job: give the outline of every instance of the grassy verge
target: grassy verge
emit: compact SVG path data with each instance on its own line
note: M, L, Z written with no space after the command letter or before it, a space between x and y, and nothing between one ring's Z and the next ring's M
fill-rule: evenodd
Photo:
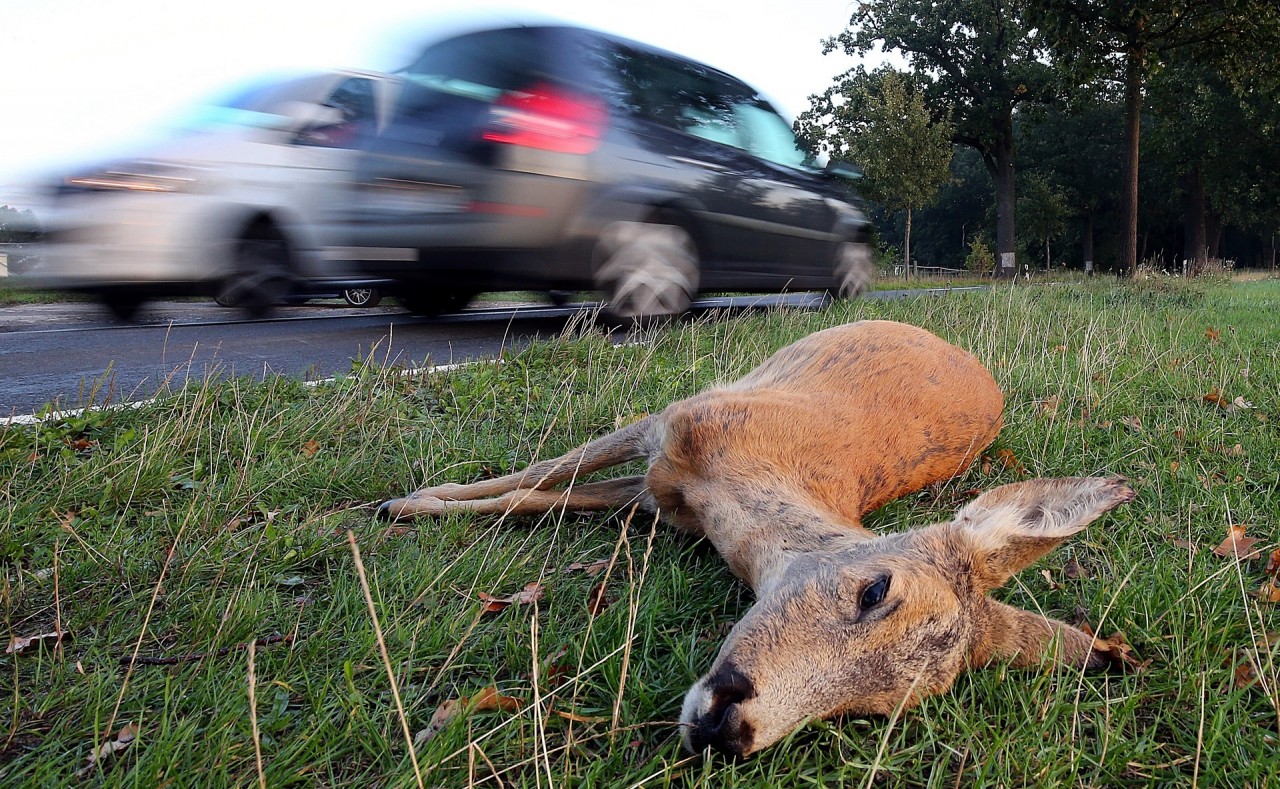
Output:
M1107 282L1045 289L1012 288L904 302L854 301L817 313L783 312L680 326L641 346L618 347L587 331L509 355L503 363L407 377L361 365L333 385L232 381L188 388L137 410L94 413L33 428L0 428L0 602L7 637L66 633L0 659L0 782L7 786L61 786L83 776L107 784L413 786L417 767L426 786L843 785L975 786L1171 784L1268 785L1280 769L1276 654L1264 635L1280 628L1280 611L1251 595L1264 583L1264 560L1231 562L1211 552L1235 523L1270 553L1280 529L1276 457L1280 455L1280 281L1206 286L1163 281L1123 286ZM695 760L681 753L674 720L684 691L710 663L724 631L751 602L713 551L641 520L566 515L507 522L464 516L394 528L372 522L367 504L426 483L501 473L572 446L753 366L781 345L817 328L862 318L892 318L922 325L977 353L1007 391L1006 425L995 456L949 486L893 503L872 517L873 528L891 530L945 518L967 491L1034 475L1124 474L1133 480L1139 497L1023 575L1000 595L1019 606L1125 633L1147 668L1121 676L992 668L963 675L954 689L896 721L853 719L816 723L749 761ZM540 580L543 598L487 614L479 594L508 595ZM365 597L347 531L358 543L370 593ZM440 731L411 751L404 738L432 728ZM611 560L598 576L571 566Z

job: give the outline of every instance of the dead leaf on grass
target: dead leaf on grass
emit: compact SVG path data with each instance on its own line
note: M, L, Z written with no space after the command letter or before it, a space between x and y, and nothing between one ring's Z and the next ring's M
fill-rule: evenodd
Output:
M1111 667L1118 669L1124 672L1141 672L1149 666L1151 661L1141 661L1134 653L1132 645L1128 643L1124 633L1119 631L1106 638L1094 637L1094 649L1104 654Z
M498 710L510 712L518 711L524 703L519 699L501 694L495 686L487 686L473 696L446 700L434 712L427 726L415 734L413 744L415 750L433 738L455 718L465 712L469 715L473 713Z
M1140 419L1135 416L1120 417L1120 423L1131 430L1139 433L1143 432L1143 428Z
M1024 475L1028 473L1026 469L1011 449L1003 448L983 456L984 461L982 467L983 474L990 474L997 463L1005 470L1014 472L1015 474Z
M610 559L600 559L588 563L578 562L572 563L564 568L563 572L582 572L591 577L593 577L608 567L611 561Z
M1276 548L1269 555L1265 570L1268 575L1280 581L1280 548Z
M4 653L17 655L30 651L35 651L45 646L52 646L61 641L70 640L70 632L63 630L55 630L50 632L42 633L27 637L12 637Z
M1173 545L1188 551L1193 555L1197 554L1199 550L1198 546L1184 539L1168 536L1168 538Z
M1230 525L1227 537L1218 546L1213 549L1214 554L1223 558L1233 558L1237 560L1248 560L1256 558L1261 555L1261 551L1254 547L1261 539L1246 536L1246 525Z
M308 458L312 458L318 453L321 448L321 445L319 441L315 439L309 439L303 446L301 451L304 456Z
M1268 603L1280 603L1280 587L1273 578L1265 581L1255 595L1260 601Z
M607 596L604 583L598 583L592 589L588 596L587 607L589 614L593 617L600 615L604 611L614 602Z
M504 610L512 604L530 604L542 598L544 593L544 586L539 582L530 582L520 592L504 597L498 597L482 592L477 595L482 603L482 613L495 613Z
M1060 588L1058 583L1054 580L1051 572L1047 569L1041 570L1041 574L1048 584L1050 589L1055 591Z
M109 757L127 748L137 738L138 728L134 723L128 723L119 730L114 738L104 743L87 757L85 766L77 771L77 777L83 778L91 774L95 767Z
M1064 564L1063 573L1068 579L1090 578L1090 574L1086 569L1081 566L1075 558L1071 558Z
M1054 395L1037 402L1040 414L1052 419L1056 417L1059 408L1061 404L1061 399L1058 395Z
M1211 326L1206 328L1205 335L1210 341L1220 341L1221 330Z

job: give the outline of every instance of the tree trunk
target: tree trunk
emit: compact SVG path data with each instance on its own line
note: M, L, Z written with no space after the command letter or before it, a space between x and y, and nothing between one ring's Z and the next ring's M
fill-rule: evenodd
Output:
M1123 265L1129 276L1135 276L1138 268L1138 196L1140 117L1142 105L1142 90L1145 55L1143 47L1135 46L1127 52L1125 62L1125 136L1122 183L1123 199L1122 213L1123 229Z
M1046 238L1044 241L1046 258L1045 259L1045 271L1048 272L1051 267L1051 252L1050 239Z
M1221 216L1210 208L1206 212L1206 261L1219 259L1220 244L1223 231L1223 225Z
M1094 240L1093 235L1094 219L1092 211L1088 211L1085 215L1085 225L1083 233L1083 249L1084 267L1086 275L1092 276L1094 272Z
M912 210L909 205L907 209L904 238L904 267L909 277L912 271L911 266L911 257L910 252L911 246ZM915 273L918 275L918 265Z
M1016 202L1014 161L1015 157L1012 117L1011 113L1001 120L1002 129L998 130L998 139L994 159L995 170L993 174L996 190L997 214L997 261L996 276L1005 278L1016 277L1015 232L1015 208Z
M1207 261L1206 220L1205 211L1206 207L1204 189L1199 165L1193 165L1191 170L1179 178L1183 191L1184 225L1184 236L1183 255L1189 276L1198 275L1203 269Z

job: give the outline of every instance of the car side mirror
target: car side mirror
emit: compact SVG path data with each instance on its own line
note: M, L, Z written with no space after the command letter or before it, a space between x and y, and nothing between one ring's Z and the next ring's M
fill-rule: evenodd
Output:
M864 174L861 168L850 162L840 160L832 159L827 164L823 171L830 175L851 180L858 180L863 178Z

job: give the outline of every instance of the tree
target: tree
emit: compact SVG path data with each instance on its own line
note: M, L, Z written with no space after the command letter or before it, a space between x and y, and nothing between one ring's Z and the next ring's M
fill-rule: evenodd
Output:
M956 126L952 141L979 151L995 186L997 211L997 249L1002 277L1015 273L1015 191L1014 110L1022 103L1050 99L1053 79L1038 37L1022 21L1023 0L1007 3L961 0L939 3L929 0L869 0L859 5L846 30L823 44L826 53L838 48L851 55L864 56L875 48L902 55L912 68L936 119L950 114ZM810 98L813 104L804 121L821 126L826 118L839 125L842 100L856 94L867 73L858 67L837 78L835 84L822 95Z
M903 75L891 70L877 72L878 78L864 87L860 99L863 121L847 139L847 146L830 142L820 147L829 151L838 146L843 153L846 149L863 168L864 178L862 188L867 197L883 204L892 211L905 211L904 258L905 271L911 273L911 228L913 211L925 207L935 200L939 189L950 177L950 162L954 151L950 139L955 130L948 117L935 121L926 107L921 93L912 87Z
M1123 206L1124 231L1123 266L1132 275L1138 271L1138 197L1141 118L1145 82L1154 69L1158 68L1170 52L1187 47L1220 44L1234 38L1253 41L1274 27L1278 13L1273 0L1078 0L1027 0L1028 19L1044 29L1060 63L1085 81L1104 74L1121 76L1124 91ZM1224 47L1223 51L1233 49L1242 57L1255 57L1248 47Z
M1022 228L1026 236L1043 243L1045 256L1045 270L1050 269L1052 261L1050 243L1064 233L1070 211L1067 195L1042 172L1031 172L1023 177L1018 199L1018 213Z

